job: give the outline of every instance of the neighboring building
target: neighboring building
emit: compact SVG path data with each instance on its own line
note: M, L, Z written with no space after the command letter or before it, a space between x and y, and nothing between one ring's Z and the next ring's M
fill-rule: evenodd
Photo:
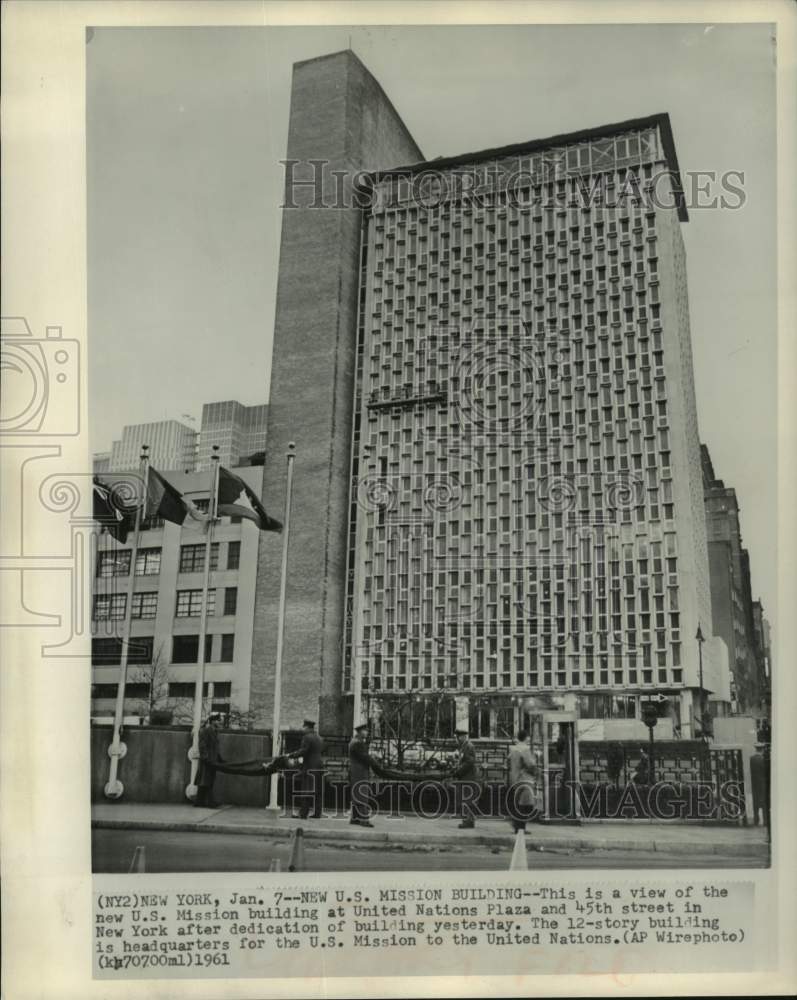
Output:
M239 465L249 464L248 459L265 449L268 411L268 404L245 406L236 401L227 401L204 404L199 439L197 468L201 470L209 468L213 446L218 446L221 464L228 468Z
M152 709L173 712L174 722L190 722L196 674L202 600L205 536L201 529L181 527L170 522L150 521L142 533L134 574L132 637L124 715L147 717ZM252 633L259 530L251 521L224 517L213 531L205 677L206 708L239 715L248 713L252 665ZM92 718L112 719L119 677L120 645L129 584L132 537L122 546L103 533L99 538L93 590L92 689ZM206 506L210 487L209 474L160 470L176 488L190 497L200 507ZM261 469L248 467L233 470L256 490L260 489Z
M758 673L758 686L759 700L756 706L757 714L769 715L771 711L772 683L772 664L771 631L770 624L764 614L762 603L760 599L753 602L752 608Z
M234 400L203 404L201 428L199 432L183 423L172 420L125 426L120 440L114 441L110 452L94 454L94 472L130 471L139 469L142 446L146 444L149 449L150 462L157 469L178 469L184 472L201 471L209 468L213 447L218 446L221 464L228 468L251 464L250 459L265 450L268 410L268 404L245 406Z
M142 446L147 445L151 464L157 469L178 469L184 472L193 471L196 467L197 431L175 419L156 422L125 426L120 440L113 442L110 458L109 468L115 472L135 470L139 469Z
M283 688L284 726L316 714L327 732L346 727L345 701L351 702L356 656L363 667L364 710L377 712L384 695L409 691L423 704L448 700L451 719L468 720L474 737L508 733L535 704L579 710L584 730L640 738L639 699L662 694L670 706L656 733L693 735L699 706L697 625L705 635L703 686L722 707L731 701L727 649L713 633L704 509L681 225L686 220L669 117L659 115L511 147L426 163L380 87L351 52L344 52L295 66L287 160L328 160L323 191L333 197L337 170L373 170L404 161L416 166L375 172L372 210L306 208L317 192L310 186L300 207L284 213L264 490L267 508L282 509L287 441L297 441ZM277 550L263 545L256 606L253 708L270 719L279 579L270 569ZM642 190L656 182L659 208L629 196L613 207L620 190ZM480 197L456 196L462 178L485 180ZM436 175L428 201L408 196L418 181ZM582 194L597 181L606 196L601 204L583 203ZM510 193L500 178L519 170L523 179Z
M701 449L711 588L712 612L715 632L722 637L728 649L729 663L733 677L732 706L734 714L745 714L757 708L760 702L760 688L761 670L756 650L754 618L748 553L742 544L739 509L735 490L716 477L708 448L702 444Z

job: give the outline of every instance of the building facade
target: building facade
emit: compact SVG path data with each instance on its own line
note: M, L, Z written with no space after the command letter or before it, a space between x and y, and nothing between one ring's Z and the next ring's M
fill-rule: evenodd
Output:
M582 735L643 737L639 702L660 695L667 706L657 734L694 735L702 692L721 705L731 700L726 645L713 631L702 476L691 354L685 257L680 228L687 220L669 118L660 115L487 152L425 162L380 87L350 52L295 67L288 162L326 161L328 176L304 192L304 206L284 212L269 432L264 479L266 506L282 509L286 442L297 439L295 517L289 564L283 711L290 726L310 712L329 730L344 726L354 700L365 714L379 714L386 698L405 694L422 706L448 704L447 722L467 721L474 736L508 735L535 705L557 706L580 715ZM262 564L274 556L262 545L255 627L257 674L252 700L267 719L271 710L277 579ZM367 208L308 209L308 201L335 194L335 170L370 170L371 198ZM700 656L695 636L699 625L707 640Z
M155 712L182 723L191 722L198 658L205 546L203 530L151 519L144 524L135 565L131 567L132 537L122 546L105 534L99 536L94 577L92 619L92 719L107 721L113 718L121 656L121 645L131 572L133 576L131 643L125 698L125 717L146 720ZM251 521L223 516L214 528L211 553L205 667L205 709L225 712L234 722L248 719L252 668L252 635L259 531ZM207 506L211 474L159 470L179 490L201 508ZM256 490L260 488L261 468L235 468L234 472Z
M712 612L715 630L723 639L728 649L730 667L733 680L731 708L735 714L745 714L757 708L760 702L760 683L761 671L757 649L750 573L749 554L742 544L739 506L735 490L716 477L708 447L702 444L701 449L710 573Z
M228 468L246 463L249 458L265 449L268 412L268 404L246 406L233 400L204 404L198 446L197 469L204 470L210 468L210 460L214 447L218 448L218 454L222 465Z
M688 219L678 195L678 169L667 115L647 119L378 175L364 243L364 301L359 328L354 477L369 484L353 507L351 666L359 659L366 690L450 692L476 735L495 735L495 719L519 720L522 707L544 695L609 733L639 717L639 698L666 697L673 731L692 734L700 687L698 624L708 639L703 654L703 687L716 702L726 704L730 695L723 647L713 635L698 429L691 358L685 259L679 226ZM433 169L437 185L426 199L416 178ZM351 669L344 669L344 688L352 687ZM656 183L658 204L647 195Z
M115 472L138 470L142 446L148 445L150 459L156 468L175 469L185 472L194 470L196 466L196 452L198 436L196 430L176 420L163 421L124 426L121 439L113 442L110 456L109 469Z

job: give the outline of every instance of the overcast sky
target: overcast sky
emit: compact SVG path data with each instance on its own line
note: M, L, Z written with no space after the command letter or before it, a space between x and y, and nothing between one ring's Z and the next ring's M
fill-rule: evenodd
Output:
M87 46L89 361L92 451L107 450L124 424L192 416L199 420L202 402L232 398L248 405L268 400L283 179L292 63L350 46L379 80L427 158L498 146L664 111L670 112L681 170L745 171L746 205L736 212L693 208L683 230L687 249L691 321L701 439L710 447L717 475L736 488L741 502L743 539L751 552L754 597L760 593L772 615L776 591L776 438L775 47L768 25L560 26L365 28L96 29Z

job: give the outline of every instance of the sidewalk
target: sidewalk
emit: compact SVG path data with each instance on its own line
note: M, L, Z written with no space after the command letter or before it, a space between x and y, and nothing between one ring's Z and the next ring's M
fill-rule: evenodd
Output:
M459 830L456 819L448 816L437 818L375 816L373 830L350 825L347 815L330 815L317 820L299 820L283 816L273 819L264 809L224 806L216 810L195 808L188 804L127 803L118 802L92 804L92 827L139 829L269 836L273 838L290 837L297 827L302 827L306 838L356 845L364 849L417 849L446 847L453 850L467 846L511 847L514 839L508 821L494 818L478 819L474 830ZM527 837L530 847L542 850L600 850L655 851L681 854L715 854L728 856L759 855L764 862L768 854L766 831L763 827L737 827L678 821L618 820L614 821L585 821L582 825L529 823Z

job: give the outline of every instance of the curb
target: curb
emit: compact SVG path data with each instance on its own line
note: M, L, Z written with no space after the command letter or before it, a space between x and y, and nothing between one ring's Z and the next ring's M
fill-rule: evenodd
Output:
M512 849L515 837L511 834L482 834L449 836L441 834L398 833L376 830L372 831L324 830L304 826L303 831L305 840L359 844L364 847L384 845L389 849L397 849L407 844L453 847L461 847L469 845ZM238 823L234 825L209 822L195 822L177 821L96 819L91 822L92 829L134 829L179 832L261 836L276 839L289 839L296 827L265 827L259 824ZM663 852L688 856L694 854L696 849L694 843L675 843L657 840L618 840L599 838L582 839L569 837L549 841L536 839L529 834L529 849L598 851ZM762 842L743 844L710 844L700 849L702 853L730 856L746 856L759 853L767 855L769 844Z

